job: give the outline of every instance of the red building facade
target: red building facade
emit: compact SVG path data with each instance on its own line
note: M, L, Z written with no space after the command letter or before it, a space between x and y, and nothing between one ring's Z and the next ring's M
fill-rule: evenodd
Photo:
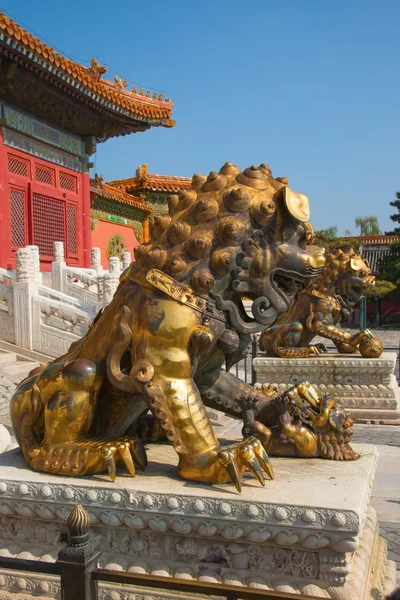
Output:
M53 254L53 241L63 241L68 264L87 267L91 249L89 175L84 170L84 154L81 140L35 119L34 117L3 102L1 105L3 125L0 129L1 232L0 265L7 269L15 267L15 252L19 247L27 245L36 245L40 248L41 267L43 271L49 269ZM64 139L70 141L70 148L75 150L78 154L67 153L52 145ZM54 143L42 142L36 135L36 131Z
M54 241L64 241L67 264L89 267L92 242L89 169L91 156L96 150L96 144L112 137L146 130L154 126L172 127L175 123L171 119L173 104L161 95L126 90L127 85L115 76L115 82L102 79L106 70L93 58L90 69L65 58L0 12L0 267L9 268L15 267L15 252L20 246L38 245L42 270L50 269Z

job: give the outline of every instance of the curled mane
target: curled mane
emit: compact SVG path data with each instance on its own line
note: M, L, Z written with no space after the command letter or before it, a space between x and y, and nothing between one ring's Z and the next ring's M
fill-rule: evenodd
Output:
M353 432L352 428L353 422L351 418L348 415L339 434L328 424L322 427L316 427L314 432L317 438L318 450L318 455L323 458L334 460L351 461L356 459L359 455L351 448L350 443Z
M245 260L252 245L259 243L257 233L260 238L268 227L277 224L277 199L276 192L287 184L287 178L274 179L268 165L252 166L243 171L228 162L218 172L211 172L208 177L198 174L193 176L191 188L169 198L169 214L156 217L151 227L151 241L136 247L135 252L136 267L159 269L179 281L189 284L196 293L205 294L212 290L217 282L222 279L236 267L241 267L234 273L236 280L236 287L242 291L246 290L245 275L250 259Z
M346 250L339 249L327 255L325 266L322 272L309 286L309 291L318 291L324 293L335 293L337 281L346 274L350 276L359 272L364 278L371 274L369 266L360 255L355 252L353 248Z

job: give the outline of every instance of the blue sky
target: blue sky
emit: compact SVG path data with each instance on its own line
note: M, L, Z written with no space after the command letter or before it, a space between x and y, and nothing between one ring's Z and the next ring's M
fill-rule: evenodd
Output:
M219 170L224 162L230 161L242 167L267 161L275 176L288 176L291 189L308 195L311 203L311 221L316 229L336 224L341 234L348 228L356 235L355 216L377 215L383 231L392 228L390 202L400 187L399 151L400 113L399 43L400 1L340 0L331 3L326 0L180 0L140 2L136 0L58 2L47 0L36 2L0 0L0 6L44 40L75 60L88 65L93 55L108 66L106 77L111 78L116 74L134 84L163 92L174 101L177 125L172 129L156 128L147 132L114 139L100 145L94 158L97 172L108 180L132 176L140 163L148 163L150 172L183 175Z

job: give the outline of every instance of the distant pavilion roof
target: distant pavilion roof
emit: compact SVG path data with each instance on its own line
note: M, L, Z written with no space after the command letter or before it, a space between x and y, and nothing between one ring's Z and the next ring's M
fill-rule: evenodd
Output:
M107 183L124 191L146 191L155 192L178 193L183 190L190 189L192 180L190 177L168 176L169 175L152 174L148 173L148 166L144 164L136 170L136 177L111 181Z
M380 264L391 251L390 244L400 241L400 236L394 235L385 235L358 236L348 237L343 238L344 240L353 241L359 240L362 247L361 253L363 258L367 259L373 274L377 274L379 269Z
M18 64L71 97L79 100L92 110L97 110L121 121L119 130L110 135L123 135L132 131L144 130L152 126L172 127L175 123L171 118L173 104L168 97L164 100L162 94L139 91L135 88L131 91L126 90L127 82L115 76L115 83L101 78L107 70L93 58L90 67L86 67L65 57L25 30L3 13L0 13L0 54L7 60Z
M150 206L146 204L141 196L135 196L111 185L103 182L101 177L96 176L90 183L90 190L97 198L101 198L133 207L147 213L150 213L154 210Z
M389 244L400 241L400 236L394 235L387 235L382 234L378 235L358 236L345 237L341 239L350 241L354 241L359 240L363 245L378 244Z

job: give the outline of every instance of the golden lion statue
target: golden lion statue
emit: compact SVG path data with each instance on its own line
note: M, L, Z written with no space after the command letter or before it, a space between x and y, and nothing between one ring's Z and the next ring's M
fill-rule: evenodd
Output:
M242 357L252 334L263 330L289 308L295 289L320 273L324 264L324 250L313 245L307 197L290 191L285 178L273 179L268 165L252 166L243 171L228 162L218 172L193 177L191 189L170 197L169 214L155 218L149 242L135 249L135 262L121 275L120 284L110 305L99 313L85 337L73 344L66 355L37 371L20 384L11 402L11 416L15 434L27 462L35 470L78 477L107 471L114 480L119 462L134 476L136 466L144 470L147 462L145 450L137 434L148 410L153 414L157 427L172 444L179 457L178 474L187 480L236 484L238 490L244 471L248 469L264 484L263 471L272 477L268 453L295 456L322 456L349 460L358 456L350 449L351 422L329 397L319 400L309 383L302 384L274 399L267 388L258 391L225 371ZM205 406L216 407L232 415L245 417L245 438L232 446L220 446L209 421ZM253 298L252 318L246 314L241 298Z
M264 331L259 338L259 347L270 356L304 358L313 354L318 355L327 351L324 344L309 345L317 334L333 341L340 353L355 353L358 349L363 357L376 358L380 356L383 350L383 344L367 330L352 335L341 329L340 323L346 321L363 294L374 285L375 281L368 263L352 249L346 251L338 249L327 256L325 266L322 272L306 289L299 292L289 311L279 317L277 323Z

